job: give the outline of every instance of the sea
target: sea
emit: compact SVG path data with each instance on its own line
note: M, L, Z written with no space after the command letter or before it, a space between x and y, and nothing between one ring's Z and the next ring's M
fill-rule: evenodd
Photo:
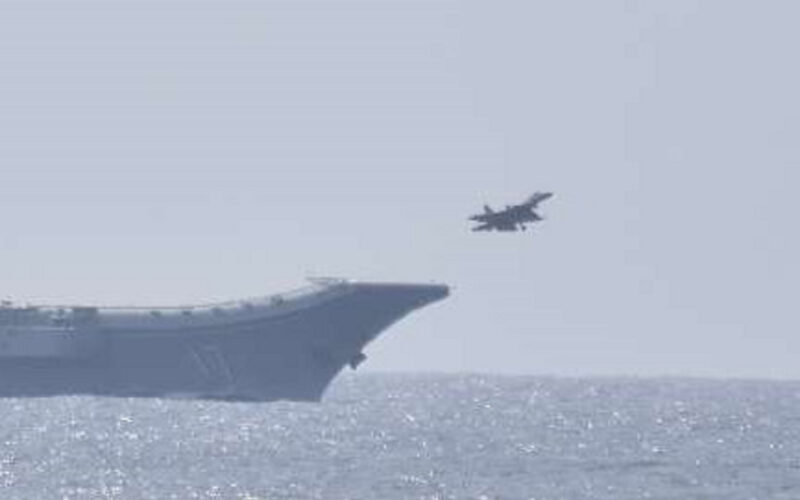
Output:
M127 399L80 396L0 400L0 499L438 499L615 499L721 499L800 499L800 382L655 378L558 378L476 375L356 373L339 376L320 403L243 403L152 399Z

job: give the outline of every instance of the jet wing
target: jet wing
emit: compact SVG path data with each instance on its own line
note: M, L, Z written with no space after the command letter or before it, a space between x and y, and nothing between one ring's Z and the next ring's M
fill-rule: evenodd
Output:
M472 228L472 231L488 231L495 230L501 232L513 232L518 230L516 222L504 220L502 221L497 221L487 222L476 227Z
M512 232L517 231L517 223L509 221L503 221L503 222L495 224L494 227L497 231L504 232Z

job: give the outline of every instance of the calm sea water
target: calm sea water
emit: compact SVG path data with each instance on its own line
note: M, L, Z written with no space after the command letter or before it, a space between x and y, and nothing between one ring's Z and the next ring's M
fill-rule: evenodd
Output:
M800 383L653 379L554 379L527 377L356 374L339 377L321 404L278 403L258 404L69 397L0 400L0 499L82 498L459 499L800 499Z

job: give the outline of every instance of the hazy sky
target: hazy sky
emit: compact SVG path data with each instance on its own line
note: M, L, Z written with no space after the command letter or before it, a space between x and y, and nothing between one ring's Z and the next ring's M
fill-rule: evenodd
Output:
M380 0L356 1L0 0L0 294L20 300L131 303L191 302L264 294L301 285L305 275L333 275L378 280L443 281L456 287L451 299L400 322L370 347L367 369L474 371L549 374L657 374L800 378L800 336L797 305L800 201L800 72L797 66L799 4L792 1L507 1ZM514 203L537 189L557 192L542 210L548 219L531 234L471 234L465 218L484 204Z

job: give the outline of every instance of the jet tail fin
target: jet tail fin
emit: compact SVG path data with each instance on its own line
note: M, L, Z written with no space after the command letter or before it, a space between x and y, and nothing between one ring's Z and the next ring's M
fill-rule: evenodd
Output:
M486 205L484 205L484 212L486 215L490 215L494 214L494 212L490 206Z

